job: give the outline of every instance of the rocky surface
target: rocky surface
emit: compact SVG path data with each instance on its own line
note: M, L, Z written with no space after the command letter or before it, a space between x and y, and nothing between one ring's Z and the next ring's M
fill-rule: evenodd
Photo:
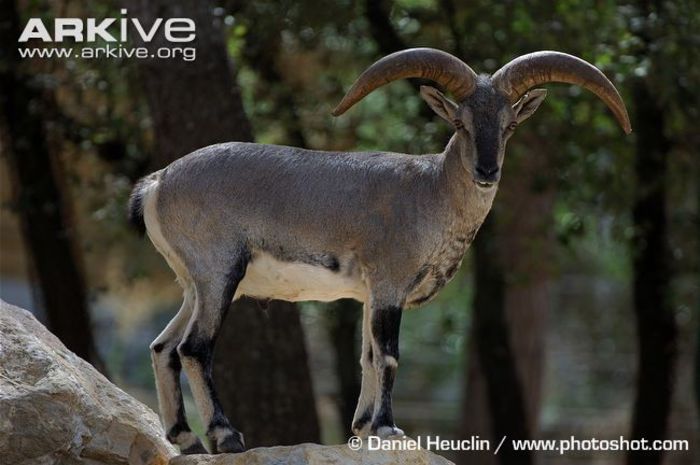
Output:
M72 353L28 312L0 301L0 463L17 465L44 464L102 464L165 465L177 452L164 438L158 417L154 412L112 384L89 364Z
M301 444L294 446L283 446L253 449L240 454L202 455L178 456L171 460L170 465L339 465L343 464L382 465L454 465L444 458L426 450L405 450L383 451L368 450L364 448L354 452L346 444L331 446L323 446L315 444Z
M322 465L345 464L390 465L452 465L446 459L427 451L376 451L365 448L353 452L346 444L331 446L305 444L254 449L240 454L177 456L176 450L165 440L159 420L155 413L111 383L89 364L72 353L27 311L10 305L0 299L0 463L11 465L97 465Z

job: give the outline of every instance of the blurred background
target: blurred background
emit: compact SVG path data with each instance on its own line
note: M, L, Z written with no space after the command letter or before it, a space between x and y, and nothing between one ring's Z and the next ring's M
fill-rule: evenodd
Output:
M418 97L417 82L400 81L373 93L344 117L333 119L329 113L358 74L379 57L404 48L429 45L459 56L478 72L491 73L515 57L535 50L554 49L577 55L598 66L615 83L627 103L635 133L626 138L603 103L577 87L554 84L540 111L511 138L496 204L457 276L430 305L405 313L401 338L401 363L395 389L395 421L410 435L439 435L444 438L580 438L661 438L690 440L689 452L544 452L514 455L471 452L445 455L459 463L629 464L698 464L699 456L700 219L700 132L700 6L697 1L554 1L366 0L144 1L1 0L0 114L0 298L33 311L73 351L90 361L122 388L157 410L148 346L178 309L182 299L173 275L147 239L140 239L126 224L126 200L134 181L199 147L222 141L243 140L334 150L376 149L420 154L441 151L451 132ZM351 301L297 304L243 301L230 311L216 350L215 379L227 414L251 447L313 441L331 444L345 441L359 389L359 305ZM58 58L18 58L17 37L30 17L41 17L49 27L55 17L138 18L150 25L155 18L188 17L196 21L196 59ZM202 431L191 399L187 396L189 423ZM30 42L33 46L51 48L54 43ZM168 45L156 39L145 47Z

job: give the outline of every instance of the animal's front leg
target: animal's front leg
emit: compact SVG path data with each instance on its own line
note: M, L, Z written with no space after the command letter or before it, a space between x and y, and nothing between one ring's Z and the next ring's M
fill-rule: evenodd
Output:
M371 428L371 434L382 437L403 436L404 432L395 426L392 409L392 391L398 366L399 354L399 331L402 313L402 308L398 306L373 306L371 318L372 348L374 356L373 361L377 379L377 391L375 395L375 402Z
M362 352L360 363L362 370L362 378L361 389L351 428L353 433L358 436L367 436L369 427L373 416L375 400L375 394L377 390L377 381L376 372L373 363L373 348L371 329L371 307L366 303L363 308L362 341Z

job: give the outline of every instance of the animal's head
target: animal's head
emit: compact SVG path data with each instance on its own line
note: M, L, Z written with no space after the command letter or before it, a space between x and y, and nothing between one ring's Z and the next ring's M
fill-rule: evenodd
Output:
M363 72L332 113L337 117L378 87L401 78L420 78L432 80L452 94L456 102L449 99L434 87L421 86L421 95L434 112L451 124L470 147L471 158L465 161L467 170L472 174L475 183L482 189L489 189L499 181L506 143L517 127L535 112L546 96L546 89L531 89L536 86L550 82L560 82L576 84L591 91L607 104L626 133L632 132L625 105L615 87L596 67L581 59L564 53L549 51L535 52L514 59L491 76L479 76L463 61L445 52L428 48L416 48L397 52L380 59Z

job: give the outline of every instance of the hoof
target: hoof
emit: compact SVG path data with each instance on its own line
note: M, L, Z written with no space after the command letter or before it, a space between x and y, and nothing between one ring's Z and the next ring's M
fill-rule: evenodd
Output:
M370 432L370 422L372 415L372 410L368 408L363 415L359 418L354 420L352 424L351 429L354 435L362 438L366 438Z
M210 453L204 448L201 442L197 438L197 441L190 446L181 448L181 454L183 455L206 454Z
M383 439L399 437L404 437L405 435L404 431L400 429L395 426L382 426L376 429L375 435Z
M369 422L359 423L361 422L355 422L351 428L353 435L357 436L361 438L365 438L370 435L370 431Z
M231 434L226 436L216 443L212 448L214 454L229 453L240 453L245 451L245 445L243 435L239 431L235 431Z

